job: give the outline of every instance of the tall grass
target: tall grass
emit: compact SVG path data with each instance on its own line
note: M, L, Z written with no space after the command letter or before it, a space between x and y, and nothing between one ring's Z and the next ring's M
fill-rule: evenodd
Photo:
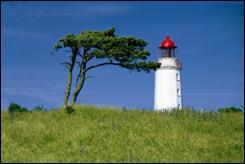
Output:
M4 162L244 162L244 118L243 113L196 112L191 110L184 110L168 112L155 112L151 111L127 110L97 108L93 106L75 106L76 113L68 114L57 111L16 113L12 114L5 112L1 112L1 161Z

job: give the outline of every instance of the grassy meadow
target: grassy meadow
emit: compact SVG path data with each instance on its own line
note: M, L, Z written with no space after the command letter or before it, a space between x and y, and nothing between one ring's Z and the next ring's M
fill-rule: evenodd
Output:
M58 111L40 112L31 112L15 113L1 112L1 162L244 162L244 113L199 112L185 109L177 111L167 112L142 111L138 110L125 110L109 108L100 108L92 106L83 106L79 105L75 107L75 112L70 114Z

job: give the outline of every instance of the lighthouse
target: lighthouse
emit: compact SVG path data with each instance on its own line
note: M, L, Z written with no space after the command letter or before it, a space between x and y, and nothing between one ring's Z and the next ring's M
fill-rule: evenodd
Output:
M155 89L154 106L154 110L171 110L175 108L182 108L181 83L180 72L182 68L180 62L177 57L177 47L174 42L170 38L170 36L166 36L166 39L162 41L160 46L158 47L159 49L159 57L158 62L161 63L161 67L157 69L155 73Z

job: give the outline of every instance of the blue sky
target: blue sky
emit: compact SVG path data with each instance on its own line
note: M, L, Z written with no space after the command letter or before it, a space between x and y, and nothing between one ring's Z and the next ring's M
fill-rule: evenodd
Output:
M61 52L54 56L50 55L54 44L63 36L69 33L77 34L87 29L96 30L105 30L115 26L117 36L134 36L148 41L147 49L152 53L148 61L157 61L157 48L168 32L178 47L179 57L183 65L181 74L182 86L183 105L198 108L214 108L229 106L243 106L244 100L244 2L163 2L60 2L1 2L1 9L1 42L1 108L7 108L10 102L15 102L29 108L39 105L47 107L58 107L63 103L67 74L65 67L59 64L68 58ZM89 72L89 76L95 76L87 80L83 89L78 98L80 103L133 108L153 108L154 98L154 72L148 74L129 71L118 67L109 66ZM74 70L76 76L78 71Z

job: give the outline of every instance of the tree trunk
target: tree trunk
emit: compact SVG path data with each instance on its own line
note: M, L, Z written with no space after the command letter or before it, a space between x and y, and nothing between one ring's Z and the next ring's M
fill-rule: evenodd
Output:
M64 107L67 107L68 102L70 94L71 87L72 83L72 74L74 66L75 66L76 58L78 50L77 48L73 49L72 48L72 53L70 66L68 70L69 70L68 76L67 87L66 85L65 96L64 103Z
M71 105L74 105L76 103L77 97L81 90L83 86L85 81L85 77L86 63L84 62L82 62L80 75L80 79L78 84L75 89L73 94L72 99Z
M65 92L64 107L66 107L68 103L68 101L70 94L71 87L72 81L72 70L69 70L68 76L68 80Z

